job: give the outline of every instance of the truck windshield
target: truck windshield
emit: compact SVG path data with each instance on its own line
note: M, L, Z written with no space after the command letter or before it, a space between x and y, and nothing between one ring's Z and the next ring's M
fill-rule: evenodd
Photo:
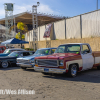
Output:
M41 50L37 50L34 54L39 54L42 55L40 54L48 55L50 50L51 49L39 49Z
M76 45L70 44L66 45L63 45L59 46L55 52L56 53L74 53L78 54L80 51L80 45L74 44Z

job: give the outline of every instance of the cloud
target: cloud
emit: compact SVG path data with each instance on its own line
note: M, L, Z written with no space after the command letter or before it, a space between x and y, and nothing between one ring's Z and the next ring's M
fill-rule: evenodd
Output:
M27 4L20 5L16 5L15 3L14 8L14 12L13 13L14 15L17 14L28 11L32 11L32 5L25 5ZM39 11L37 12L43 13L54 14L58 15L56 14L61 14L59 12L52 10L49 6L44 4L41 4L39 5L37 10ZM0 8L0 19L1 17L4 18L5 16L4 6L1 10ZM6 1L7 0L5 0L5 1Z
M17 5L15 5L14 10L14 14L23 13L21 12L26 12L28 10L29 12L32 8L32 6L30 5L25 5L25 4L21 6Z
M0 3L4 3L3 4L5 3L9 3L13 1L11 0L0 0Z
M57 12L51 9L48 5L42 4L41 4L37 7L37 11L41 13L55 14L59 14L59 12ZM14 13L16 14L27 11L32 11L32 5L29 5L23 4L23 6L21 6L15 5L15 9Z
M0 18L4 18L5 16L5 10L4 9L0 9Z
M44 13L48 13L53 14L55 12L47 5L41 4L38 8L38 12Z

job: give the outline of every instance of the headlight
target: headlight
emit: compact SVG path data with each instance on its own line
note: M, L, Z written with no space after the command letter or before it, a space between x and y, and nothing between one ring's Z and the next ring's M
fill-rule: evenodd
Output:
M34 63L34 60L30 60L30 63Z
M39 61L35 60L35 64L38 64L38 62Z
M59 66L63 66L63 60L62 60L60 61L59 62Z

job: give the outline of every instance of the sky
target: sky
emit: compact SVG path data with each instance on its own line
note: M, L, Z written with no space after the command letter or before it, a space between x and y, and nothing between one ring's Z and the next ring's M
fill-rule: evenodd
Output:
M0 0L0 19L3 18L5 18L5 16L4 3L14 3L14 9L13 13L14 15L17 14L27 11L31 12L32 10L32 6L37 4L37 2L40 2L40 5L38 7L38 12L43 13L56 15L60 16L71 17L75 16L89 12L93 11L97 9L97 0ZM98 9L100 9L100 0L98 0Z

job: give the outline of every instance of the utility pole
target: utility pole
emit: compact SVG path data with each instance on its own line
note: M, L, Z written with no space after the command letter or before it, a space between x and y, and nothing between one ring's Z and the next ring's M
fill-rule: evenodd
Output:
M38 24L37 11L37 7L38 7L40 3L38 2L37 1L37 5L33 5L32 8L32 15L33 29L33 48L35 52L38 48Z

